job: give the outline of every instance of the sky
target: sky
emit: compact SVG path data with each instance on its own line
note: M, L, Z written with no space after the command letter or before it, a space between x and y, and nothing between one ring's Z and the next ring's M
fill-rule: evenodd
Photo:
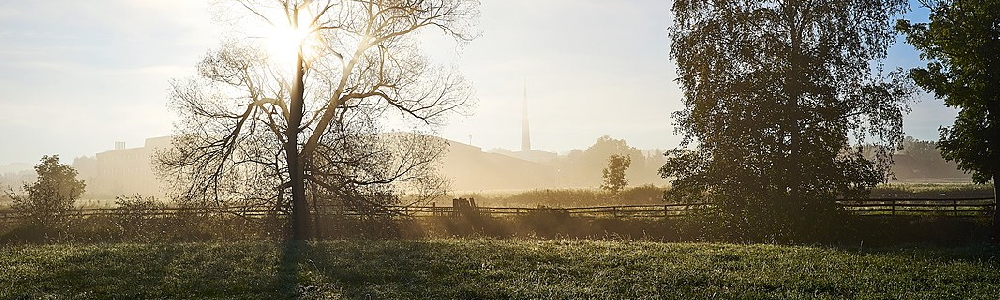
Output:
M669 53L670 0L601 1L597 0L482 0L478 39L464 46L430 33L420 38L434 61L453 64L472 82L478 100L470 115L455 117L438 131L440 136L465 143L471 143L486 150L497 148L519 149L523 92L527 90L533 149L559 152L590 147L602 134L625 140L639 149L668 149L677 147L681 137L674 135L670 113L682 109L681 94ZM42 155L59 154L65 164L78 157L113 149L115 141L125 141L127 147L141 147L145 138L171 134L175 117L166 107L169 80L194 75L194 67L207 50L218 45L222 30L214 23L207 0L54 0L50 1L4 1L0 6L0 113L0 165L37 162ZM937 139L937 127L951 125L956 112L924 93L904 121L905 134L927 140ZM917 53L900 39L885 62L887 68L920 66ZM926 20L927 11L915 6L907 18L918 21Z

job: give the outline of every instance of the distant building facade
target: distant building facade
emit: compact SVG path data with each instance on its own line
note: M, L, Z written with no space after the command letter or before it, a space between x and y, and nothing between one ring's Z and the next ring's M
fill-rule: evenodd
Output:
M98 153L93 159L77 159L74 165L80 173L80 177L87 182L87 193L90 197L105 198L112 198L116 196L137 194L162 197L165 193L164 186L154 173L153 160L156 152L169 148L171 144L171 136L147 138L143 147L133 148L125 148L124 142L116 142L115 149Z

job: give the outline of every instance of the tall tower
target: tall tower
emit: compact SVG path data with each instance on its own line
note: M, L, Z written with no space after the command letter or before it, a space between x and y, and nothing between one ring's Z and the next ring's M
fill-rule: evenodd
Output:
M531 151L530 132L529 127L529 123L527 103L527 98L526 79L524 83L523 98L523 104L522 127L522 132L521 151L526 152Z

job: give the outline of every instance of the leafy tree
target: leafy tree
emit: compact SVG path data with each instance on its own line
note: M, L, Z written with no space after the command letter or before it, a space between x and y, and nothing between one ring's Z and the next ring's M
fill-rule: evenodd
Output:
M673 5L674 23L670 29L672 58L677 62L678 81L684 92L685 109L673 114L678 132L684 133L683 148L667 151L668 161L660 170L661 177L672 179L672 188L666 196L683 202L714 202L713 220L736 239L778 238L825 228L824 219L835 212L837 197L862 197L876 184L883 181L894 150L902 138L902 115L913 92L899 73L884 75L874 62L884 58L887 48L894 39L890 19L908 8L905 0L730 1L676 0ZM871 145L876 155L872 158L864 157L864 145Z
M233 31L218 49L211 51L198 66L198 76L172 82L171 105L181 115L173 150L162 155L162 175L175 179L183 200L215 205L241 204L273 207L290 213L293 239L305 239L309 233L310 211L329 204L344 205L369 212L397 202L401 184L415 184L417 190L427 190L427 185L440 187L441 180L427 180L435 160L445 148L442 141L421 135L385 136L380 130L387 119L398 119L418 130L431 131L451 113L459 111L473 100L466 81L451 69L431 64L421 55L417 35L435 29L463 43L474 38L471 21L476 17L478 2L469 0L362 1L300 0L238 0L221 2L225 11L237 15L229 18Z
M602 171L602 175L603 181L600 189L617 194L624 190L628 183L628 181L625 176L627 170L631 164L631 160L629 155L612 154L608 160L608 165Z
M907 36L907 41L921 52L921 58L929 61L925 67L910 70L910 75L918 86L934 93L937 98L944 99L946 105L960 109L954 125L940 128L939 148L945 159L957 162L960 169L971 172L974 182L983 183L992 180L995 192L1000 190L1000 124L1000 59L1000 2L989 0L923 0L919 2L931 10L928 23L912 23L907 20L899 20L896 28ZM1000 219L994 213L994 231L1000 237Z
M84 193L86 185L84 181L76 179L77 171L69 165L60 164L58 155L43 156L40 163L34 167L38 177L34 183L22 185L26 194L15 194L13 190L8 190L7 195L13 200L12 208L24 218L28 224L52 228L61 224L73 206L75 201Z

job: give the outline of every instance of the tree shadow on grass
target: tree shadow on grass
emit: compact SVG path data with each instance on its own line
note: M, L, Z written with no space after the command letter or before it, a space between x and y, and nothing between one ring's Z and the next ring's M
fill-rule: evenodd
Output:
M305 294L336 294L339 298L350 299L497 299L510 298L509 295L497 295L495 291L483 288L483 283L473 280L476 276L470 273L481 267L481 260L473 258L476 254L462 252L460 247L450 247L432 242L396 240L351 240L310 244L303 249L300 274L304 274L301 283L307 287Z
M277 288L278 294L282 295L286 298L292 298L296 295L298 271L298 262L301 258L301 250L304 244L304 241L286 241L282 243L281 250L277 272L274 284Z

